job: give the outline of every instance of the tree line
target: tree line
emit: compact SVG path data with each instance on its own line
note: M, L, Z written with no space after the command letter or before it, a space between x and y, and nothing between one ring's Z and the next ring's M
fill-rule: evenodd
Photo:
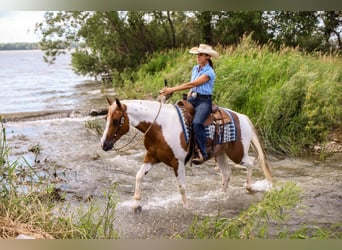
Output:
M38 43L31 43L20 42L16 43L0 43L0 50L30 50L39 49L39 47Z
M109 77L133 70L148 59L151 54L174 48L190 48L204 42L213 46L236 46L244 35L251 35L252 39L261 45L269 43L277 50L283 46L298 47L305 52L313 52L317 51L328 52L334 51L338 53L342 51L341 33L342 29L342 11L189 11L74 11L70 12L62 11L60 12L46 12L44 21L36 25L36 33L41 35L40 47L45 53L44 59L49 63L53 63L57 56L75 44L79 45L72 54L72 64L75 72L82 75L99 76Z

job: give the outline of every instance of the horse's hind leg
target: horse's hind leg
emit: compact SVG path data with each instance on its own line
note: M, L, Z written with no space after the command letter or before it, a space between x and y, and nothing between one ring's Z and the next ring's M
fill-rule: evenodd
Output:
M141 185L144 175L146 175L149 171L151 169L152 165L151 163L144 163L139 170L136 175L135 193L134 194L135 204L133 208L135 212L140 211L141 211L141 207L140 203L141 197Z
M241 164L241 165L245 166L247 169L246 187L246 188L250 193L252 190L252 182L251 177L252 179L252 173L254 165L254 160L247 154L249 153L245 153L244 158L243 156L243 160Z
M218 166L220 169L222 177L222 191L225 192L226 192L229 184L231 172L231 168L228 162L228 158L226 154L224 153L222 153L218 155L217 154L216 159Z

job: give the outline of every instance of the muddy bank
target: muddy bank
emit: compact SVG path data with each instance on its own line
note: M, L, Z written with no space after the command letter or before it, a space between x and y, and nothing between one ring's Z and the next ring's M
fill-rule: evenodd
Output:
M251 204L259 201L263 197L263 193L248 194L243 187L247 173L244 168L237 166L233 168L231 179L231 185L227 193L221 193L220 188L221 178L214 161L210 160L206 164L199 166L187 167L186 172L188 197L191 204L190 209L184 209L181 204L176 179L172 170L163 164L156 165L144 179L142 187L142 212L135 215L132 211L135 175L142 163L144 150L141 144L126 152L118 153L113 151L105 152L100 148L100 135L85 126L90 120L98 120L104 124L104 120L99 117L83 116L69 117L59 119L13 122L9 121L5 123L8 142L14 157L24 156L29 162L38 167L46 169L61 180L56 185L61 191L66 193L66 201L72 201L75 207L86 202L89 197L102 199L104 193L116 182L119 201L116 211L117 218L115 224L116 229L120 234L120 238L168 238L176 233L187 231L196 217L213 216L219 214L223 217L232 217L237 215ZM303 204L301 204L302 213L292 215L284 227L291 230L310 225L328 226L342 221L342 165L340 160L319 161L315 159L281 159L271 158L270 163L276 186L287 181L293 181L303 188ZM38 143L42 150L37 156L28 149ZM263 179L262 172L257 168L253 175L253 181ZM118 146L123 145L134 133L134 129L120 141ZM275 232L272 237L277 237Z
M0 114L3 123L10 122L22 122L29 121L46 120L66 118L81 118L87 116L97 116L104 115L108 112L106 108L100 108L102 109L80 110L71 109L55 110L40 111L24 112L8 113Z

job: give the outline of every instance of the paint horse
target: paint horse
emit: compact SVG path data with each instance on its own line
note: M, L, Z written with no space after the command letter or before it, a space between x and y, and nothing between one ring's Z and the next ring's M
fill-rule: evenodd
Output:
M143 178L151 169L153 165L162 162L172 168L177 179L179 189L184 207L189 207L189 203L186 194L185 165L185 160L187 156L187 144L182 124L179 118L178 112L173 104L163 104L157 101L137 100L112 101L107 98L109 105L104 133L101 139L101 143L102 149L106 151L111 150L116 142L129 131L130 126L133 126L144 134L144 145L147 151L144 157L143 163L136 175L135 191L134 194L135 203L133 208L135 212L141 210L140 199L141 201L141 185ZM226 192L230 179L231 167L228 163L228 157L234 162L242 165L247 168L247 177L246 186L247 190L252 191L251 175L254 161L248 154L251 143L256 153L258 162L268 182L271 183L271 175L262 146L259 140L254 127L249 118L245 115L232 111L231 112L236 122L236 128L239 135L237 140L230 142L216 145L216 149L214 155L222 176L222 191Z

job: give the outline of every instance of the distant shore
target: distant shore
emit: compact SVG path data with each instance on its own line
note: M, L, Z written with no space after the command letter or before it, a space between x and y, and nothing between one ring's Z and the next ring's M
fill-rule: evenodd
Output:
M14 43L0 43L0 50L35 50L39 49L39 43L35 43L21 42L18 42Z

